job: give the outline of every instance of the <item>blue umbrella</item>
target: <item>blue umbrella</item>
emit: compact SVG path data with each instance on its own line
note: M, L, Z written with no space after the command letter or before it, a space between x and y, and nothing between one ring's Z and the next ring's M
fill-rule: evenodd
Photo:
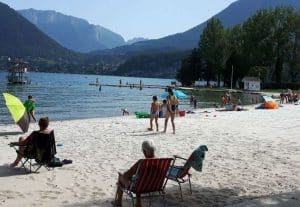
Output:
M179 90L173 90L173 93L177 98L182 99L189 97L187 96L189 95L187 95L181 91ZM161 97L161 98L166 99L169 94L167 93L169 92L166 92L162 94Z

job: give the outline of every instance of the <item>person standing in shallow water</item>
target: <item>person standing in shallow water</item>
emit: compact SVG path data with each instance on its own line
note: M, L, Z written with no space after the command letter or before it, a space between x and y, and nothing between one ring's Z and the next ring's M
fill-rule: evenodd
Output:
M27 100L26 100L24 104L27 114L28 113L29 120L30 122L31 116L36 123L35 112L35 110L34 112L36 105L36 104L31 95L29 95Z
M167 97L167 110L165 118L164 130L163 132L165 133L167 129L167 126L169 118L171 118L172 127L173 131L173 134L175 134L175 125L174 118L175 120L176 107L178 104L179 103L177 98L176 97L173 93L172 89L171 88L167 88L169 89L167 90L169 95Z

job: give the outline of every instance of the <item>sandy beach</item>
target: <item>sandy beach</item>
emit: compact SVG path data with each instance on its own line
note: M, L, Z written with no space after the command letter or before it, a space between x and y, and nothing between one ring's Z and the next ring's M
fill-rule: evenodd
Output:
M56 142L64 145L57 148L57 157L64 159L72 159L74 163L49 171L42 169L37 174L25 174L22 168L8 168L8 163L12 162L16 155L15 151L8 146L9 142L16 141L21 134L17 125L0 125L0 206L99 206L108 207L115 196L117 172L126 170L138 159L143 157L140 147L143 140L152 139L157 147L157 156L162 157L170 157L176 154L187 158L193 150L203 143L209 148L204 163L203 172L193 172L192 182L193 194L189 195L188 184L183 185L184 201L180 200L178 185L170 180L166 186L167 200L167 206L173 207L188 206L196 207L229 206L241 207L246 206L300 206L300 105L286 105L278 110L256 110L250 106L248 111L234 112L217 112L212 109L206 109L212 113L200 113L206 110L200 110L196 113L176 118L177 131L173 136L170 124L166 134L146 131L149 126L149 119L137 119L133 116L50 122L50 128L55 129ZM154 199L151 206L163 206L162 200ZM31 124L29 132L38 129L37 124ZM124 206L130 206L130 200L124 200ZM159 122L161 132L163 127L163 118Z

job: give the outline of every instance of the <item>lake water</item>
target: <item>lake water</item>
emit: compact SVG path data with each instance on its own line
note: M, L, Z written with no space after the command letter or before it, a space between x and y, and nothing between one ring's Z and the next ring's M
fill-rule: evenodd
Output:
M36 117L47 116L52 120L63 120L89 118L117 116L121 116L121 108L127 108L129 112L142 111L149 112L152 100L152 96L157 95L160 99L160 95L165 91L162 89L144 88L142 91L137 88L132 89L125 87L110 87L102 86L100 92L98 86L90 86L89 83L94 82L98 79L101 84L119 84L119 80L122 79L122 84L131 83L139 84L141 80L146 85L170 85L172 80L168 79L138 78L110 76L88 75L65 74L45 73L27 73L31 80L31 84L25 85L7 85L6 72L0 72L0 93L7 92L19 97L21 101L25 101L28 95L32 95L37 103L36 113ZM197 106L204 107L211 107L215 104L220 102L221 93L203 92L197 92L196 96L199 101ZM5 103L2 94L0 97L0 124L13 122ZM193 109L189 105L189 99L185 100L180 100L181 104L180 109L185 110L189 110ZM241 97L245 101L249 102L250 98Z
M85 118L102 117L117 116L121 115L121 108L127 108L130 112L139 111L149 111L151 101L153 95L159 96L165 91L162 89L151 89L145 88L142 90L135 88L131 89L126 87L108 87L102 86L100 92L98 86L90 86L88 83L95 82L97 77L101 84L119 84L119 80L122 79L122 84L131 83L139 84L141 79L143 84L160 85L169 85L172 80L162 79L137 78L109 76L86 75L66 74L44 73L27 73L31 80L31 84L25 85L7 85L6 72L0 72L0 123L11 123L12 119L5 105L2 93L7 92L17 96L20 100L24 102L29 94L33 96L37 104L36 113L36 117L47 116L52 120L80 119Z

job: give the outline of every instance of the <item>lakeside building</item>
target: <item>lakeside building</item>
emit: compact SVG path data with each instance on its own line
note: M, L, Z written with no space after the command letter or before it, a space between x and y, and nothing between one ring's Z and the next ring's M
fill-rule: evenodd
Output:
M244 84L244 90L253 91L260 91L261 89L261 80L257 77L247 77L247 76L243 78L242 81Z

